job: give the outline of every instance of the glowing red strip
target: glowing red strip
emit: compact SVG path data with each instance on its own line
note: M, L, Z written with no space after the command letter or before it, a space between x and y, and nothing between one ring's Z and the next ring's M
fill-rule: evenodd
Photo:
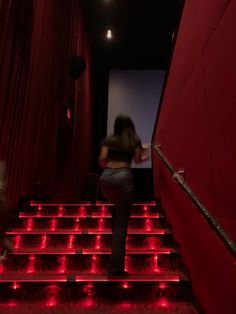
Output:
M109 214L104 215L104 214L91 214L86 215L74 214L69 215L53 214L32 213L31 213L21 212L19 214L19 218L102 218L109 218L113 217ZM158 214L148 214L132 215L131 213L131 218L160 218L160 215Z
M64 204L62 203L34 203L32 200L30 203L30 206L48 206L46 207L53 206L59 206L57 207L66 206L91 206L91 202L79 203L67 203L69 204L65 203Z
M75 279L76 282L85 282L89 281L94 282L105 282L109 281L122 282L166 282L179 282L180 280L180 276L178 275L169 275L171 276L161 277L155 277L155 276L139 278L134 276L125 277L105 276L101 276L96 278L94 275L94 277L86 276L76 276Z
M54 231L44 228L46 229L35 229L31 231L27 231L23 229L17 229L10 231L5 232L8 234L13 234L17 235L24 234L110 234L112 233L110 229L106 229L101 231L99 230L91 230L87 229L81 230L63 229L58 229ZM164 234L168 233L168 230L160 229L153 230L149 231L144 230L146 229L139 230L141 229L134 229L132 230L128 229L128 234Z
M67 281L67 277L65 276L58 277L52 276L52 277L37 279L36 277L35 279L31 278L30 279L24 278L26 279L22 278L18 278L17 277L17 282L52 282L50 281L57 282L65 282ZM12 279L6 279L2 278L1 277L0 282L10 282L14 283L16 280Z

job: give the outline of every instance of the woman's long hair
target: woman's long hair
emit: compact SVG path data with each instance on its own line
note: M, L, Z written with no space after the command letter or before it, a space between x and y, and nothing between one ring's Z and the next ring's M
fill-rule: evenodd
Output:
M122 147L126 150L130 151L141 144L140 140L136 132L134 124L130 117L126 115L118 115L115 121L114 128L114 135L120 138Z

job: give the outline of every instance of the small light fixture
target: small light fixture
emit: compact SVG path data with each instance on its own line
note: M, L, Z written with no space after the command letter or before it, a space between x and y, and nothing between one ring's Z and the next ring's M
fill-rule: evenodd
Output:
M112 33L110 29L109 30L108 28L107 33L106 35L107 39L111 39L112 37Z

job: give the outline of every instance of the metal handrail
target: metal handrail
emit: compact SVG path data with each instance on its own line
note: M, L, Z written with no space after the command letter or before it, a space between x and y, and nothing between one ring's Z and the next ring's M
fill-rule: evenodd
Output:
M160 149L161 145L152 144L152 146L157 153L160 158L166 166L172 175L172 176L177 182L187 195L195 206L200 210L200 212L210 226L211 226L218 237L224 244L227 248L234 258L236 258L236 246L232 239L227 235L223 228L217 221L210 213L206 207L199 199L186 182L181 174L182 171L175 171L173 167L167 159Z

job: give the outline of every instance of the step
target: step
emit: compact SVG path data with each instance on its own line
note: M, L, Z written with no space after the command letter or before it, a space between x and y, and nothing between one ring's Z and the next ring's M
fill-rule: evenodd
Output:
M53 213L50 210L44 211L43 210L39 212L29 212L23 211L19 212L19 216L16 218L35 218L33 219L42 218L93 218L112 218L112 216L109 212L89 213L72 212L67 210L68 211L58 212L58 211ZM150 213L147 212L143 213L131 213L130 219L131 218L138 218L142 219L149 218L153 218L157 219L160 218L164 218L164 215L160 213Z
M11 307L18 308L21 302L38 302L41 307L46 305L47 309L43 308L43 312L51 313L51 308L56 305L55 313L61 313L58 305L66 302L68 308L74 301L77 305L75 313L81 313L82 308L86 308L86 313L103 313L103 311L96 312L103 306L103 310L108 308L107 314L110 314L111 304L121 307L122 313L128 313L131 308L136 309L133 313L138 313L141 307L146 311L153 303L156 304L154 312L149 313L157 313L157 305L162 307L165 311L167 308L167 303L172 309L175 302L186 301L190 299L190 283L185 273L178 272L173 272L168 275L150 275L130 274L130 276L122 277L107 276L107 274L90 274L72 273L58 276L56 273L40 274L36 276L25 276L21 275L4 277L0 284L1 292L0 297L0 305L2 299ZM66 309L63 313L69 313ZM193 312L187 312L184 314L189 314ZM14 278L18 280L10 280ZM10 309L14 312L15 313L13 308Z
M28 251L28 254L9 254L5 263L1 264L0 271L1 274L15 271L19 273L37 273L41 271L50 272L64 273L68 271L76 271L92 273L101 273L106 271L110 261L110 254L106 251L104 255L102 251L98 253L89 251L81 252L74 254L57 254L58 250L55 254L31 254ZM125 261L126 269L135 273L148 274L163 273L179 269L180 265L180 259L177 253L166 254L154 252L148 252L148 254L126 254Z
M25 206L27 212L33 211L39 213L43 213L44 211L49 212L62 214L67 211L73 212L77 214L82 214L90 213L88 214L95 213L109 213L109 208L111 208L115 205L108 203L100 203L92 204L88 202L86 203L59 203L31 203L29 207ZM132 212L137 213L150 213L160 211L160 206L153 202L147 202L143 203L139 202L140 203L132 203Z
M79 228L79 230L68 229L62 228L54 230L48 228L44 228L36 229L32 228L32 230L26 230L23 228L14 228L7 231L8 236L9 235L20 235L35 234L33 235L40 234L71 234L75 235L78 234L90 234L99 235L112 234L112 233L111 229L98 230L96 229L85 229ZM135 229L128 228L128 235L145 234L161 235L162 234L171 234L172 232L170 228L155 228L155 230Z
M61 230L80 231L83 233L87 231L90 232L106 232L111 229L112 224L111 220L102 218L96 219L87 218L77 219L73 219L59 220L54 218L48 219L40 219L34 220L30 218L25 220L17 221L11 224L11 229L8 231L15 230L28 231L33 233L33 231L40 230L45 230L52 231ZM154 234L157 230L160 234L162 230L166 230L168 226L164 221L161 221L148 218L144 220L129 219L128 228L132 233L137 230L141 233L149 233L153 230Z
M30 200L30 205L31 207L48 206L53 206L51 207L57 206L55 207L64 206L70 206L74 207L83 206L111 206L115 205L113 204L108 201L103 201L105 200L100 201L96 201L95 204L93 202L89 201L84 201L76 203L77 202L72 203L60 202L52 202ZM160 206L160 204L156 201L150 200L152 201L145 201L135 202L137 201L132 202L132 206Z
M53 272L37 272L37 274L29 274L14 272L7 272L1 273L0 283L9 282L71 282L119 282L123 281L130 282L150 282L154 283L159 282L172 282L189 281L188 277L184 272L178 271L172 271L172 272L160 274L132 274L132 273L128 276L112 276L105 274L97 274L73 272L65 274L60 274Z
M52 296L43 295L40 301L36 299L34 303L28 302L17 301L13 298L1 303L0 306L0 313L9 314L35 313L40 314L50 313L69 314L73 314L77 313L82 314L122 314L126 313L151 314L197 314L201 313L192 302L167 300L169 299L166 297L158 297L150 303L150 300L130 299L126 297L125 299L112 300L108 299L102 302L98 297L85 296L78 301L76 298L73 302L66 302L60 299L60 295L55 288L48 289L52 294ZM124 285L124 289L129 290Z
M96 250L111 248L112 242L112 234L75 234L51 234L49 235L45 233L39 234L32 234L12 234L8 236L12 243L13 249L20 249L32 247L39 250L55 247L55 250L59 248L63 250L74 249L92 250ZM176 248L178 247L173 241L171 234L148 234L132 234L127 236L126 241L126 250L136 250L141 247L144 250L159 250L159 248Z
M69 249L67 248L63 248L49 247L45 248L35 247L30 247L26 248L14 249L14 252L10 253L12 255L32 255L30 254L39 255L52 255L81 254L94 255L92 254L104 255L111 254L111 248L95 249L82 249L78 247ZM140 254L148 255L159 254L157 255L165 254L169 255L170 254L176 254L177 250L173 248L160 248L154 249L140 248L136 247L138 248L128 249L126 250L126 254L129 255L142 255Z

